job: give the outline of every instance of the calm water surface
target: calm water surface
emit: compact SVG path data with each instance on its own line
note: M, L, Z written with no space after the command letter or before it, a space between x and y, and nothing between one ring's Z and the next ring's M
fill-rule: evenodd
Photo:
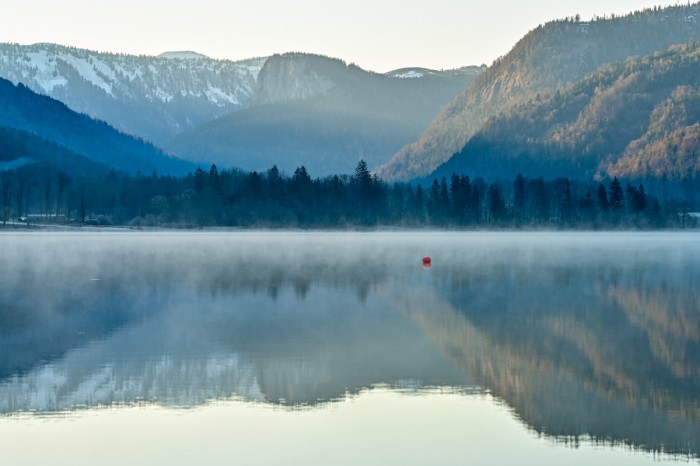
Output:
M0 464L8 464L430 464L698 464L700 456L700 236L680 233L517 233L102 233L0 234ZM431 255L433 267L423 268L421 257Z

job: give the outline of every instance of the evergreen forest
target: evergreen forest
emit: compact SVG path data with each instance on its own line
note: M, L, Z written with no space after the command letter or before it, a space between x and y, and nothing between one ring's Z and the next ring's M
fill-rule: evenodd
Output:
M696 183L669 186L659 181L653 189L615 178L601 182L535 178L519 174L512 180L488 180L457 173L422 185L398 182L389 184L371 173L362 159L353 174L315 178L301 165L289 176L275 166L264 172L245 172L237 170L220 170L213 164L209 170L198 169L183 177L138 174L132 175L114 171L71 177L64 171L31 171L29 166L3 172L0 181L2 193L2 225L18 227L49 224L185 228L214 227L332 229L395 227L404 228L507 229L636 229L687 228L696 226L697 218L692 212Z

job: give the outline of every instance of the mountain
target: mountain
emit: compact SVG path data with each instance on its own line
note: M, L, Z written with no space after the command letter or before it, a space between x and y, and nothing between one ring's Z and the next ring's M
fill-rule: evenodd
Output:
M674 47L664 52L604 67L567 90L514 107L509 112L489 119L463 149L435 171L432 176L449 176L453 171L513 179L517 173L539 176L597 177L614 176L638 179L661 178L676 180L700 175L700 41Z
M700 4L652 9L634 13L624 17L598 18L586 23L575 18L550 22L531 31L506 55L498 60L449 103L417 141L405 147L376 172L386 179L409 179L429 174L462 148L481 128L488 119L501 113L507 114L512 106L536 98L540 94L572 85L604 65L623 61L632 56L643 56L668 49L672 45L700 39Z
M193 51L172 51L168 52L164 52L158 55L157 58L176 59L186 60L189 59L210 59L207 56Z
M179 156L194 161L210 160L221 166L235 166L248 170L264 170L275 164L281 169L290 172L302 164L314 176L351 172L359 160L364 159L371 168L383 163L406 143L415 139L446 103L482 70L479 66L444 72L424 71L420 73L414 70L386 75L369 72L337 59L307 54L286 54L270 57L261 70L250 108L232 114L175 137L166 147ZM410 74L414 79L401 78Z
M486 69L486 65L482 65L480 66L465 66L460 68L447 70L435 70L418 67L411 67L403 68L384 73L385 75L393 78L406 79L422 79L427 80L431 78L453 78L465 75L476 77L475 76Z
M490 294L491 300L472 297L470 305L452 303L430 291L406 288L395 304L401 313L417 322L456 366L463 368L466 378L501 400L533 431L557 439L593 439L596 444L624 444L645 450L695 456L699 454L695 439L700 433L698 421L698 365L691 355L697 348L696 335L690 336L676 320L689 314L687 303L692 293L675 287L665 291L661 285L641 293L634 289L610 290L610 305L578 283L558 293L550 294L543 305L542 294L534 301L533 309L523 309L510 300L523 299L517 290L498 295L504 302ZM550 313L553 302L566 313ZM582 298L593 298L600 307L594 308ZM522 286L512 285L516 289L522 291ZM474 294L483 295L483 289Z
M63 102L76 111L100 118L122 131L140 136L157 143L163 142L178 133L245 107L254 91L257 77L265 59L257 58L238 62L215 60L194 52L167 52L157 57L102 53L50 44L19 45L15 44L0 44L0 76L16 83L22 83L36 92L47 95Z
M59 243L50 239L41 245L25 235L7 242L0 259L0 402L0 415L31 411L46 413L91 407L144 402L189 408L229 397L288 406L311 407L341 400L377 385L411 386L450 387L464 385L466 381L415 325L371 295L373 283L386 283L389 262L359 257L346 261L337 259L356 249L350 245L341 255L313 254L299 242L273 242L261 250L245 239L222 243L198 239L184 247L182 241L150 236L118 236L108 242L94 236ZM46 370L55 370L58 378L46 377ZM171 244L165 248L152 247L163 242ZM99 283L90 282L88 277L100 277ZM76 286L85 281L95 286ZM303 262L303 267L286 266ZM379 254L394 255L385 249Z
M104 122L70 110L66 105L49 97L37 94L21 84L16 86L9 81L0 78L0 126L29 133L97 163L122 171L132 173L139 171L150 174L154 170L161 173L182 174L189 172L192 168L191 164L170 156L151 144L118 131ZM5 154L3 161L17 160L15 155ZM40 156L34 152L30 152L29 158L33 160Z
M93 161L54 143L41 138L33 134L0 125L0 172L8 172L12 171L23 173L30 171L38 175L46 175L50 178L60 172L70 173L74 175L90 176L107 173L110 169L105 165Z

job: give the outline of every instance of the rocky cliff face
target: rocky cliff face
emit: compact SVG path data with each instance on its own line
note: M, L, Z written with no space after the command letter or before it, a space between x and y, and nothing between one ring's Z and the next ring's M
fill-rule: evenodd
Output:
M301 164L315 177L351 172L361 158L372 168L385 162L409 141L415 140L440 110L482 70L478 66L444 72L416 69L405 69L385 75L366 71L337 59L307 54L284 54L270 57L260 72L251 106L177 136L165 146L175 154L189 160L200 162L203 154L220 167L236 166L245 170L266 170L273 165L290 174Z
M326 95L334 88L347 79L348 68L343 61L320 56L304 54L286 54L271 56L265 63L260 73L252 103L258 105L304 100L315 96Z

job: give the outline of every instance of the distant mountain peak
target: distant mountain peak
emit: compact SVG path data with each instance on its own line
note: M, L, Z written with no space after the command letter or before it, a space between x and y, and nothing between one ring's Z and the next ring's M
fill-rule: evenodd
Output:
M310 54L291 53L269 57L259 74L255 95L249 108L229 115L174 138L168 147L179 156L196 161L204 154L219 167L234 166L246 170L264 171L274 164L282 171L291 173L302 164L314 177L351 172L360 159L364 159L370 168L378 166L409 141L414 140L446 103L466 86L476 73L431 72L436 74L417 79L400 79L362 69L339 59Z
M419 79L429 77L439 77L452 78L462 76L474 77L482 72L487 68L484 64L480 66L466 66L455 69L443 70L436 70L419 67L409 67L398 69L384 73L387 76L391 78L402 79Z
M157 56L158 58L173 59L180 59L184 60L193 59L209 59L209 57L203 54L197 52L191 51L169 51L161 53Z
M427 74L432 74L434 70L430 70L422 68L404 68L388 72L386 75L393 78L406 79L418 79L423 77Z
M274 55L267 59L258 76L257 86L253 101L255 105L305 100L320 95L325 95L342 82L348 79L348 70L356 68L339 59L318 55L302 53L287 53Z

